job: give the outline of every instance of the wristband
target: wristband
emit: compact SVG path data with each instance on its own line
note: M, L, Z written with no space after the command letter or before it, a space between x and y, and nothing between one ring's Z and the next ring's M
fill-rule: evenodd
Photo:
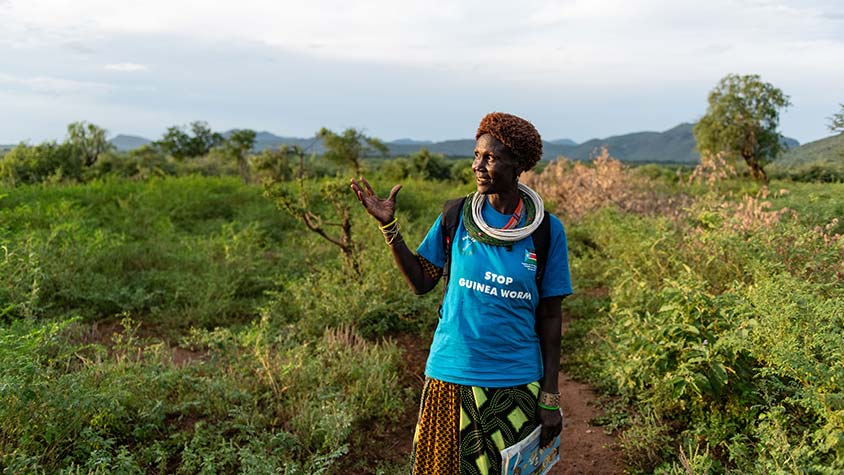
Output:
M382 225L381 224L380 229L384 230L388 228L397 222L397 217L393 217L395 218L390 222L388 224Z
M543 409L553 411L561 409L558 407L560 406L549 406L542 403L537 403L538 407L542 408Z
M560 397L560 393L549 393L545 391L541 391L539 396L538 401L546 406L554 406L559 407Z

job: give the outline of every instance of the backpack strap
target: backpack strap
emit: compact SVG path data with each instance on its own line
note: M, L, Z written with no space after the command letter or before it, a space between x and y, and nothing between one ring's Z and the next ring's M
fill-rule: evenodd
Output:
M544 276L545 265L547 262L551 240L550 233L550 215L546 212L538 228L531 235L537 256L537 269L536 276L537 290L541 289L542 280Z
M462 210L466 197L462 197L446 201L443 208L441 221L443 245L445 260L442 273L443 285L443 297L447 287L450 275L451 253L451 246L453 242L460 219Z

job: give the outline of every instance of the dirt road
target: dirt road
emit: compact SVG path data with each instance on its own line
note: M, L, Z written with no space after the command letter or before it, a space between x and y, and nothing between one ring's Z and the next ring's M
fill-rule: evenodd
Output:
M615 441L613 437L606 435L601 427L590 426L589 421L600 414L594 406L595 395L589 386L570 379L567 375L560 373L559 384L561 395L561 405L565 418L565 424L561 437L561 461L550 473L555 475L596 474L623 474L619 460L619 453L614 447Z

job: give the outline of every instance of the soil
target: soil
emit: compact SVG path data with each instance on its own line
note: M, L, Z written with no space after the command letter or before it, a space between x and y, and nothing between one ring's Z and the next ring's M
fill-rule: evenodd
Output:
M596 395L588 385L575 381L561 371L558 382L561 395L561 405L565 419L560 448L561 460L550 473L554 475L597 474L619 474L623 473L619 452L615 445L614 437L607 435L601 427L594 427L588 422L600 414L600 410L595 405Z
M114 351L115 335L123 335L126 331L121 322L116 321L104 320L105 321L94 322L81 333L80 338L80 343L86 344L93 343L102 345L108 348L110 354ZM201 360L205 359L207 355L203 352L198 352L183 348L168 342L171 355L172 364L180 367L197 360ZM167 341L155 327L141 322L133 335L141 340L154 339Z

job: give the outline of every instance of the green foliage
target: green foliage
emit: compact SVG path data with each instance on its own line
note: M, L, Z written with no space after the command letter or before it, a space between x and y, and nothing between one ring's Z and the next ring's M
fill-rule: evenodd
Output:
M321 128L315 135L322 140L326 149L324 157L336 163L351 167L355 175L359 176L362 171L362 161L364 157L373 154L387 155L388 151L387 147L378 139L367 136L361 131L351 128L346 129L341 135L325 128Z
M770 168L773 175L789 179L794 181L836 183L844 182L844 134L841 133L809 143L788 151L771 164Z
M231 158L237 163L242 177L245 183L250 183L250 170L248 156L255 144L256 132L248 129L234 130L229 137L224 141L221 147L224 154Z
M311 345L291 344L284 331L263 320L237 333L222 330L194 333L186 343L194 346L203 358L180 365L175 364L169 347L160 342L137 337L138 325L125 318L121 330L103 344L81 344L76 341L84 329L72 320L42 325L26 319L0 330L0 395L5 403L0 407L0 466L13 473L65 470L106 473L230 473L239 471L269 473L325 473L347 450L354 427L367 421L392 421L398 408L408 403L394 377L400 354L393 343L370 344L348 330L328 331Z
M400 182L411 176L411 165L409 160L405 158L393 158L395 159L386 160L378 170L379 175L394 182Z
M706 113L694 127L693 131L699 151L715 154L722 152L742 157L749 166L753 177L763 181L768 181L763 168L766 162L775 158L784 150L780 136L777 130L779 123L779 111L790 105L789 98L780 90L769 83L763 82L758 75L743 75L729 74L720 81L708 96L709 105Z
M68 135L67 142L71 144L80 156L85 166L89 167L95 163L102 154L114 148L106 138L107 134L106 130L91 123L82 121L69 124L67 128Z
M441 154L433 154L426 148L422 148L416 153L410 156L410 162L414 171L414 175L426 180L448 180L452 178L451 169Z
M344 263L354 274L360 271L359 246L353 239L351 217L351 207L354 201L353 194L349 192L347 179L322 180L319 184L319 194L308 191L314 187L316 180L306 167L304 153L299 147L293 146L280 150L290 157L297 156L299 162L297 190L293 190L280 181L281 175L264 182L265 195L274 199L280 209L292 217L300 221L312 232L339 248ZM341 137L324 128L316 135L323 140L327 150L324 157L338 163L353 167L355 174L360 174L362 170L361 161L371 147L386 153L386 147L376 139L367 137L354 129L347 129ZM337 233L330 232L329 227L340 228ZM318 203L330 204L321 208Z
M0 180L11 185L47 182L58 182L64 180L74 181L81 177L83 164L73 146L67 143L59 144L52 142L47 142L34 146L20 144L7 153L0 162Z
M46 190L26 187L10 190L0 209L0 242L6 255L0 262L2 286L0 304L10 318L78 313L89 319L101 319L125 311L144 314L167 325L217 325L249 317L255 302L271 283L274 266L285 261L275 249L285 238L284 228L291 223L278 215L257 189L241 188L231 179L183 178L134 183L112 180L85 185Z
M109 152L102 155L93 166L86 170L85 175L86 180L101 178L114 177L128 178L138 180L145 180L156 177L173 176L179 172L180 168L176 162L170 161L157 147L147 144L124 154Z
M451 167L451 175L453 178L461 183L466 184L475 183L476 178L472 168L473 159L462 159L454 162Z
M293 177L293 166L292 162L301 159L303 152L299 147L293 146L282 146L277 149L266 149L251 158L258 180L262 183L283 182L290 181Z
M400 417L413 417L417 386L404 380L402 351L389 337L397 332L427 338L436 322L438 291L419 298L408 291L376 226L360 207L347 208L359 263L356 273L346 266L333 245L309 232L305 223L277 210L258 188L242 184L234 167L225 169L232 177L162 176L234 165L213 155L180 163L150 148L131 155L105 153L86 173L119 174L136 179L92 178L85 184L0 186L0 440L0 470L12 473L336 473L345 471L374 432L384 433ZM721 196L702 186L681 189L697 200L665 216L630 214L611 206L566 223L576 293L564 303L573 320L565 332L566 368L613 396L613 411L597 423L626 428L619 441L633 470L661 473L833 473L844 469L842 383L844 305L842 255L844 186L781 182L768 193L757 183L728 180L719 187ZM324 195L354 204L347 182L336 178L338 168L291 148L272 152L268 174L278 192L290 196L293 204L323 217L322 225L330 230L336 208ZM443 198L464 195L472 186L405 176L397 213L407 242L419 242L441 208ZM661 181L667 193L679 191L673 173L645 167L638 175ZM354 466L378 473L407 469L404 460L392 459ZM384 174L368 177L377 193L384 194L396 181ZM303 163L303 181L292 181L291 159Z
M324 180L318 183L300 178L295 189L285 183L265 182L265 196L272 198L280 209L289 216L300 221L307 229L338 248L341 252L344 264L356 274L359 270L358 246L352 236L351 210L352 200L345 179ZM320 187L318 192L312 191L315 186ZM339 228L338 232L332 232L330 228ZM305 170L301 170L299 176L303 177Z
M844 132L844 104L840 104L840 111L832 115L829 119L830 121L828 127L830 131L835 132Z
M155 143L161 150L179 160L198 157L205 155L213 148L223 143L224 139L220 134L212 131L207 123L202 121L194 121L186 127L170 126L160 140Z
M841 229L837 219L842 188L804 185L770 199L770 207L747 197L733 201L714 195L702 195L681 219L636 216L609 209L585 217L569 235L574 282L582 287L566 305L575 318L564 344L572 355L565 365L633 408L629 426L619 441L628 462L642 472L687 473L691 466L708 473L767 473L832 472L844 469L844 450L839 395L844 392L840 364L844 341L840 336L844 307ZM777 209L786 205L797 205L795 215Z
M113 179L62 187L20 186L0 191L0 400L0 468L11 473L336 473L354 447L366 445L368 433L385 431L399 418L413 412L418 389L402 381L402 351L385 336L393 332L429 332L436 319L436 292L420 299L409 292L392 264L376 226L356 207L351 220L361 224L361 274L350 274L330 248L280 212L255 189L235 179L192 176L138 182ZM460 193L447 184L410 180L400 213L408 239L420 240L442 203L430 197ZM399 462L384 461L378 470L392 470ZM313 182L308 190L316 193L325 183ZM388 185L376 178L372 184L380 189ZM316 201L315 209L330 206Z

